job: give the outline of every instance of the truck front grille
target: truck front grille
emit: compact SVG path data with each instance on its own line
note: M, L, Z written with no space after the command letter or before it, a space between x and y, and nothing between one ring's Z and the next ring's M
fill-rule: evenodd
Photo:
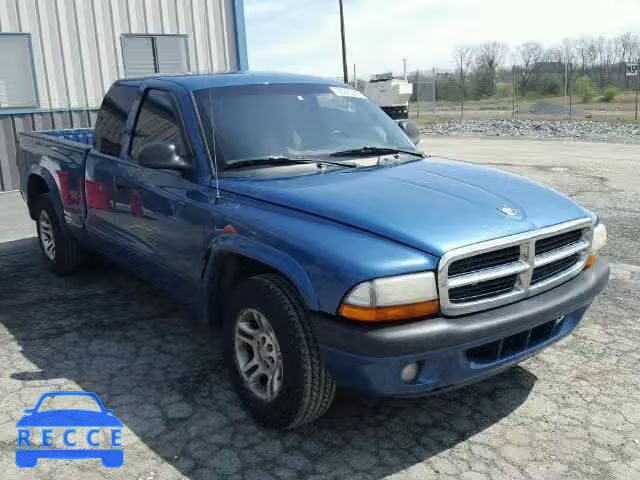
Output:
M593 228L590 219L582 219L550 227L452 250L443 255L438 269L438 281L441 309L445 315L459 315L500 306L526 298L554 287L578 274L584 266L590 249Z

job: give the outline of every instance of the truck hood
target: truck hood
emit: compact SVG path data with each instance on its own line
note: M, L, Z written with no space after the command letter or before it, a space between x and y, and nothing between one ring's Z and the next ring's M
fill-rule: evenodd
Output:
M222 186L226 190L333 220L397 241L437 256L451 249L483 241L520 233L576 219L590 216L589 212L558 192L523 177L495 169L462 162L433 157L392 166L343 170L301 176L271 179L225 179ZM509 216L498 210L505 206L517 209L517 216Z

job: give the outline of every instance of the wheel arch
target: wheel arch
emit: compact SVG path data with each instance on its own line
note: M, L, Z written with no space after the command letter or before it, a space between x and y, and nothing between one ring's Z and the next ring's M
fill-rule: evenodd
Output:
M27 182L26 195L27 205L30 217L35 221L37 198L44 193L49 193L51 197L56 213L62 222L64 222L63 210L58 188L56 183L50 173L46 170L40 170L30 173Z
M307 308L311 310L318 310L318 302L311 282L304 268L291 256L272 247L265 245L248 245L246 239L241 246L239 242L221 245L212 245L209 249L202 279L203 287L203 309L201 317L204 322L220 323L224 310L224 300L241 279L264 273L278 273L294 287Z

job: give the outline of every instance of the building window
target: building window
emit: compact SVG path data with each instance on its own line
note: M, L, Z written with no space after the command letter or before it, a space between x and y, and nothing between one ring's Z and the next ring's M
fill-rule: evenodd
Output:
M127 77L136 77L159 73L184 73L189 71L187 40L187 35L142 35L126 34L122 36L122 41L125 75Z
M34 73L34 68L30 34L20 33L0 33L0 109L11 108L31 108L38 107L38 99Z

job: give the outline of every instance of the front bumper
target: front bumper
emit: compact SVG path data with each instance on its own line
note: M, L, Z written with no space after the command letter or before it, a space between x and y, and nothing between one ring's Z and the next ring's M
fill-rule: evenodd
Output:
M382 396L414 396L469 383L498 372L538 352L566 336L577 327L593 298L605 288L609 277L609 264L600 258L592 267L558 287L522 301L495 309L457 317L439 317L399 324L373 325L359 324L316 313L312 315L314 331L320 346L323 361L338 383L367 393ZM407 383L400 380L400 372L406 363L418 362L419 373L415 381Z

